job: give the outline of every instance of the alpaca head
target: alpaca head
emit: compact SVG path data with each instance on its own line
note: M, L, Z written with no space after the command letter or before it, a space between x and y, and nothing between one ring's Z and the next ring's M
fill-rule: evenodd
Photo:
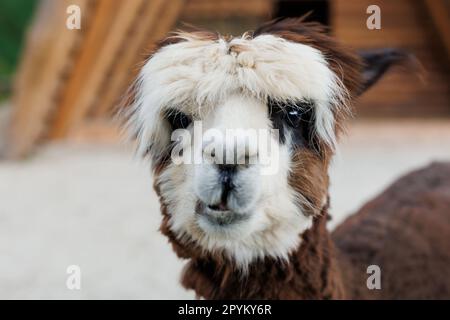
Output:
M386 69L377 64L381 59L376 59L372 69L364 72L364 59L346 50L325 34L320 26L294 19L268 23L253 33L234 38L227 38L208 32L179 33L165 40L145 63L133 88L134 96L129 112L129 126L137 138L139 153L149 156L153 164L155 184L164 212L163 232L171 237L181 255L218 255L243 267L256 259L268 257L284 259L299 246L301 233L311 225L312 217L319 214L328 201L328 167L346 116L349 112L349 99ZM393 59L382 62L388 65Z

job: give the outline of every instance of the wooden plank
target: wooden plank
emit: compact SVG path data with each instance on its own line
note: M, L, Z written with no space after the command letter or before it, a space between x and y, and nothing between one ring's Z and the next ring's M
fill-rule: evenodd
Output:
M69 107L59 113L51 133L51 138L61 138L67 135L71 128L80 123L88 112L90 107L95 103L102 82L108 71L114 62L121 47L126 45L127 36L129 28L136 22L136 18L145 4L146 0L129 0L127 1L120 1L120 8L103 42L95 61L88 75L84 78L83 87L72 102ZM101 0L105 2L110 0Z
M425 84L409 72L394 70L390 72L377 84L360 98L357 103L357 114L369 116L389 116L418 117L450 115L450 94L447 55L440 45L439 40L422 2L418 2L407 0L378 0L376 4L381 8L381 30L367 30L366 25L366 8L374 2L370 0L349 1L337 0L330 3L332 11L332 29L337 37L344 43L355 48L371 48L392 47L403 48L416 55L426 71Z
M183 19L210 18L246 17L260 17L269 18L272 12L275 0L214 0L215 1L207 0L192 0L187 1L185 9L183 11Z
M15 75L13 99L17 109L22 105L22 101L32 93L33 83L39 75L41 68L45 65L45 61L55 36L52 29L58 24L53 14L57 9L53 3L49 0L44 0L38 7L33 20L32 27L28 31L26 39L26 44L22 54L21 60ZM27 94L24 93L28 90Z
M54 118L52 127L49 133L49 137L58 137L63 135L65 129L69 122L72 115L72 110L77 107L77 103L79 103L79 95L83 93L83 90L88 90L86 80L91 75L92 71L95 67L96 62L100 57L100 52L103 46L103 41L109 32L115 17L120 7L120 2L115 1L101 0L98 5L92 25L85 38L80 55L75 64L74 70L64 90L63 96L59 104L58 109Z
M87 24L90 10L94 3L86 0L72 0L56 1L46 0L41 3L33 25L37 27L28 36L13 96L13 113L9 131L7 155L11 157L19 157L25 155L41 137L46 128L48 117L55 108L56 100L63 85L66 77L72 66L72 61L76 55L76 52L83 35L83 27ZM82 30L70 30L66 28L66 21L67 17L66 8L72 4L80 6L82 13Z
M447 51L447 55L450 60L450 5L447 1L447 4L440 0L425 0L425 4L432 18L434 24L440 36L440 38Z
M155 31L161 23L168 25L167 32L177 19L179 12L175 12L175 15L169 17L164 11L165 7L170 6L174 6L180 10L182 1L179 0L168 3L164 0L155 0L147 3L136 23L127 40L127 44L123 49L123 53L117 58L113 67L110 73L110 77L106 77L101 90L102 99L95 106L92 111L94 115L98 116L107 113L118 100L124 92L127 85L137 74L136 64L142 60L142 53L148 41L153 41L153 38L158 37ZM159 18L164 16L164 20Z

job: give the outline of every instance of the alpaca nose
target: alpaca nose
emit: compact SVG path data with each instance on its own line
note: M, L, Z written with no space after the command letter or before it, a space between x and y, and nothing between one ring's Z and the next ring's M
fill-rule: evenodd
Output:
M221 164L217 165L218 175L218 182L220 185L220 200L215 204L207 206L212 210L221 211L225 211L229 210L228 205L228 199L229 195L235 187L233 183L233 177L237 169L237 165Z
M227 192L231 191L234 187L233 182L232 180L233 176L237 170L237 165L235 164L220 164L218 165L217 165L219 173L219 181L221 182L224 192Z
M219 173L219 181L221 184L222 188L221 203L226 204L227 202L228 194L234 189L233 178L237 170L237 165L235 164L220 164L218 165L217 165Z

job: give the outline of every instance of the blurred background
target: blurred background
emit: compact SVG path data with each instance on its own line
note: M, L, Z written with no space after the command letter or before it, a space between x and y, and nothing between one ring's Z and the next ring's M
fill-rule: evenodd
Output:
M149 165L132 157L132 147L123 142L112 112L139 69L139 64L158 39L186 23L234 35L254 29L261 23L275 17L296 17L312 11L309 19L328 25L331 34L355 49L399 47L414 53L422 63L425 72L422 78L407 70L395 69L356 102L354 117L331 169L331 229L401 175L435 161L450 161L450 1L442 0L162 0L0 0L0 299L26 298L138 298L161 299L194 298L194 294L181 288L178 281L183 262L176 258L166 240L158 232L160 217L158 200L153 193ZM82 273L82 290L69 290L66 286L68 265L80 265ZM366 27L367 7L375 4L381 8L381 30L370 30ZM67 7L76 4L81 10L81 29L70 30L66 27Z

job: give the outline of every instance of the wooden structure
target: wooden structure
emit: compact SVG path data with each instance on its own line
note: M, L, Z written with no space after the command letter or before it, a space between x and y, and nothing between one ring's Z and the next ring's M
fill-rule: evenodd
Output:
M450 28L443 29L442 23L449 25L450 20L450 8L441 8L441 17L436 17L434 7L446 1L432 0L421 1L401 0L392 1L386 0L375 1L381 9L381 30L370 30L365 27L367 15L363 14L369 5L374 4L372 0L347 1L343 0L335 0L333 4L333 29L337 37L345 43L357 48L401 47L415 54L424 67L425 73L423 81L409 72L391 72L376 86L365 94L360 100L358 106L358 116L387 117L426 117L449 116L450 112L449 60L450 50L445 51L445 45L450 39Z
M29 33L20 68L17 73L13 102L14 109L10 129L8 154L15 157L24 155L42 141L66 138L77 139L118 139L118 130L112 118L112 111L137 72L139 63L157 40L161 38L182 21L232 33L254 28L257 24L274 16L276 12L287 13L298 16L308 12L312 2L320 10L327 9L325 23L329 23L334 34L344 42L356 48L385 47L401 47L415 52L428 72L427 84L405 73L393 73L381 84L370 91L359 101L358 110L360 115L381 116L435 116L450 115L450 97L448 68L450 48L449 35L449 9L441 7L447 2L438 0L413 1L409 0L378 0L377 4L382 8L382 29L370 31L366 27L366 8L374 1L278 0L134 0L121 1L100 0L42 0ZM73 4L79 5L82 13L81 30L69 30L64 26L67 18L66 8ZM288 3L288 11L277 10Z

